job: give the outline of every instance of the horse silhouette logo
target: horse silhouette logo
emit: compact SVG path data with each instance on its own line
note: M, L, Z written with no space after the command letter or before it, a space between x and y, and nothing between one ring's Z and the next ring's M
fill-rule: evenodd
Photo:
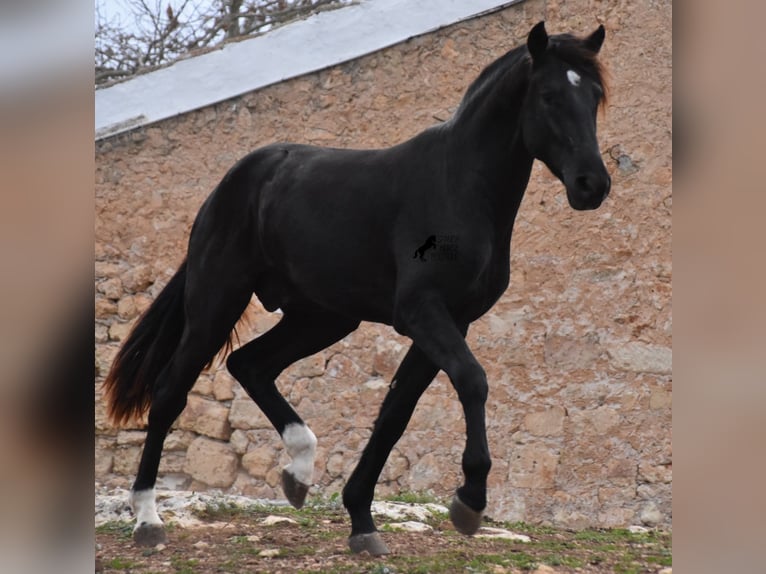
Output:
M435 249L436 245L436 235L430 235L425 242L425 243L416 249L413 255L413 259L418 258L422 261L427 261L424 257L425 253L431 249Z

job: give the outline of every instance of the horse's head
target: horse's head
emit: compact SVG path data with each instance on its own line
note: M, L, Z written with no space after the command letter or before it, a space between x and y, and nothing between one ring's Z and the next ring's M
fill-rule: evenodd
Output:
M542 21L529 32L527 46L531 60L531 71L524 105L522 130L525 146L534 157L544 162L556 177L565 185L569 202L575 210L597 209L610 192L611 180L600 154L596 133L596 118L599 105L604 101L605 93L601 70L596 57L605 37L603 25L584 40L568 35L548 36Z

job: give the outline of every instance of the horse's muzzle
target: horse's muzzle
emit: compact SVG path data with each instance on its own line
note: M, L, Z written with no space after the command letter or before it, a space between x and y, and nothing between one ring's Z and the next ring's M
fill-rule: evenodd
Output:
M571 182L565 182L568 200L572 208L578 210L590 210L598 208L609 194L611 187L611 178L605 169L602 171L594 171L581 173L574 177Z

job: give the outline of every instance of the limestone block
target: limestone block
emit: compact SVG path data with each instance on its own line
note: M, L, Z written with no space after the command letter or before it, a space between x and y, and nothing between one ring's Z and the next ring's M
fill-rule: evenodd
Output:
M114 455L112 472L122 475L134 475L137 471L142 449L138 446L130 446L126 447L115 449Z
M228 418L230 409L216 401L206 399L192 394L188 396L186 407L178 420L178 425L180 429L192 431L214 438L228 441L232 431Z
M242 458L242 465L251 476L258 478L264 478L268 472L274 467L276 460L274 448L267 446L260 446L244 454Z
M584 369L593 368L595 362L603 352L598 337L594 332L583 337L552 335L547 335L545 339L544 350L545 363L552 368L565 370Z
M407 347L394 340L387 339L377 342L372 367L374 372L382 377L387 381L391 381L399 365L407 352Z
M116 441L117 445L143 445L146 437L146 432L138 430L120 430L117 434L117 439Z
M131 322L115 322L110 325L108 332L110 340L120 342L124 341L130 333L132 329L133 325Z
M167 436L164 443L164 451L186 450L197 435L193 432L176 429L172 429L170 433Z
M256 428L261 429L268 428L272 428L268 420L251 398L247 397L236 398L232 401L229 413L229 422L233 428L246 430Z
M228 444L204 437L199 437L192 442L187 451L183 470L193 478L211 487L226 488L232 485L236 477L240 459Z
M105 297L97 297L95 303L95 315L96 319L108 319L114 316L118 312L118 307L115 302Z
M672 407L672 392L662 389L656 389L652 391L650 398L650 408L654 410L660 410Z
M117 313L120 318L124 320L128 320L132 319L138 315L138 311L136 306L134 296L125 296L120 299L117 304Z
M234 399L234 385L238 385L237 381L224 369L219 369L215 374L212 385L212 392L217 401L228 401Z
M97 286L97 291L102 294L107 298L116 301L121 298L123 291L123 285L120 278L114 277L101 282Z
M443 470L438 457L433 453L428 453L412 464L409 474L409 488L416 492L425 491L439 485L443 477Z
M324 353L319 353L300 360L290 367L290 373L297 378L302 378L320 376L324 374L326 361Z
M531 434L535 436L558 436L563 435L564 421L567 413L563 407L557 406L546 410L528 414L524 418L524 428Z
M519 488L540 489L553 488L555 484L555 476L559 461L559 453L541 444L520 445L513 449L513 456L509 464L509 472L508 479L510 485Z
M153 282L153 277L151 269L148 264L140 264L134 266L126 271L122 276L123 288L130 293L135 293L146 290Z
M237 454L244 454L247 450L248 446L250 442L244 430L239 429L235 429L232 433L229 439L229 443Z
M169 452L164 452L160 460L159 472L163 474L174 473L180 473L184 471L186 457L186 453L182 451L171 451Z
M408 460L398 449L394 449L391 453L387 461L381 474L381 481L395 481L407 475L410 465Z
M667 374L672 374L672 348L636 342L631 342L624 345L610 349L609 354L611 359L610 363L613 368L624 371L644 373Z

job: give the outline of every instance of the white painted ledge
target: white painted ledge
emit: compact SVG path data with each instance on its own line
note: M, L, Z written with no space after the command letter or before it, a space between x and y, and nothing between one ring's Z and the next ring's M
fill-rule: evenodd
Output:
M97 140L196 109L288 79L341 63L464 20L522 2L522 0L361 0L356 4L336 10L323 12L277 29L259 37L227 44L213 52L180 61L170 66L95 92L95 136Z

